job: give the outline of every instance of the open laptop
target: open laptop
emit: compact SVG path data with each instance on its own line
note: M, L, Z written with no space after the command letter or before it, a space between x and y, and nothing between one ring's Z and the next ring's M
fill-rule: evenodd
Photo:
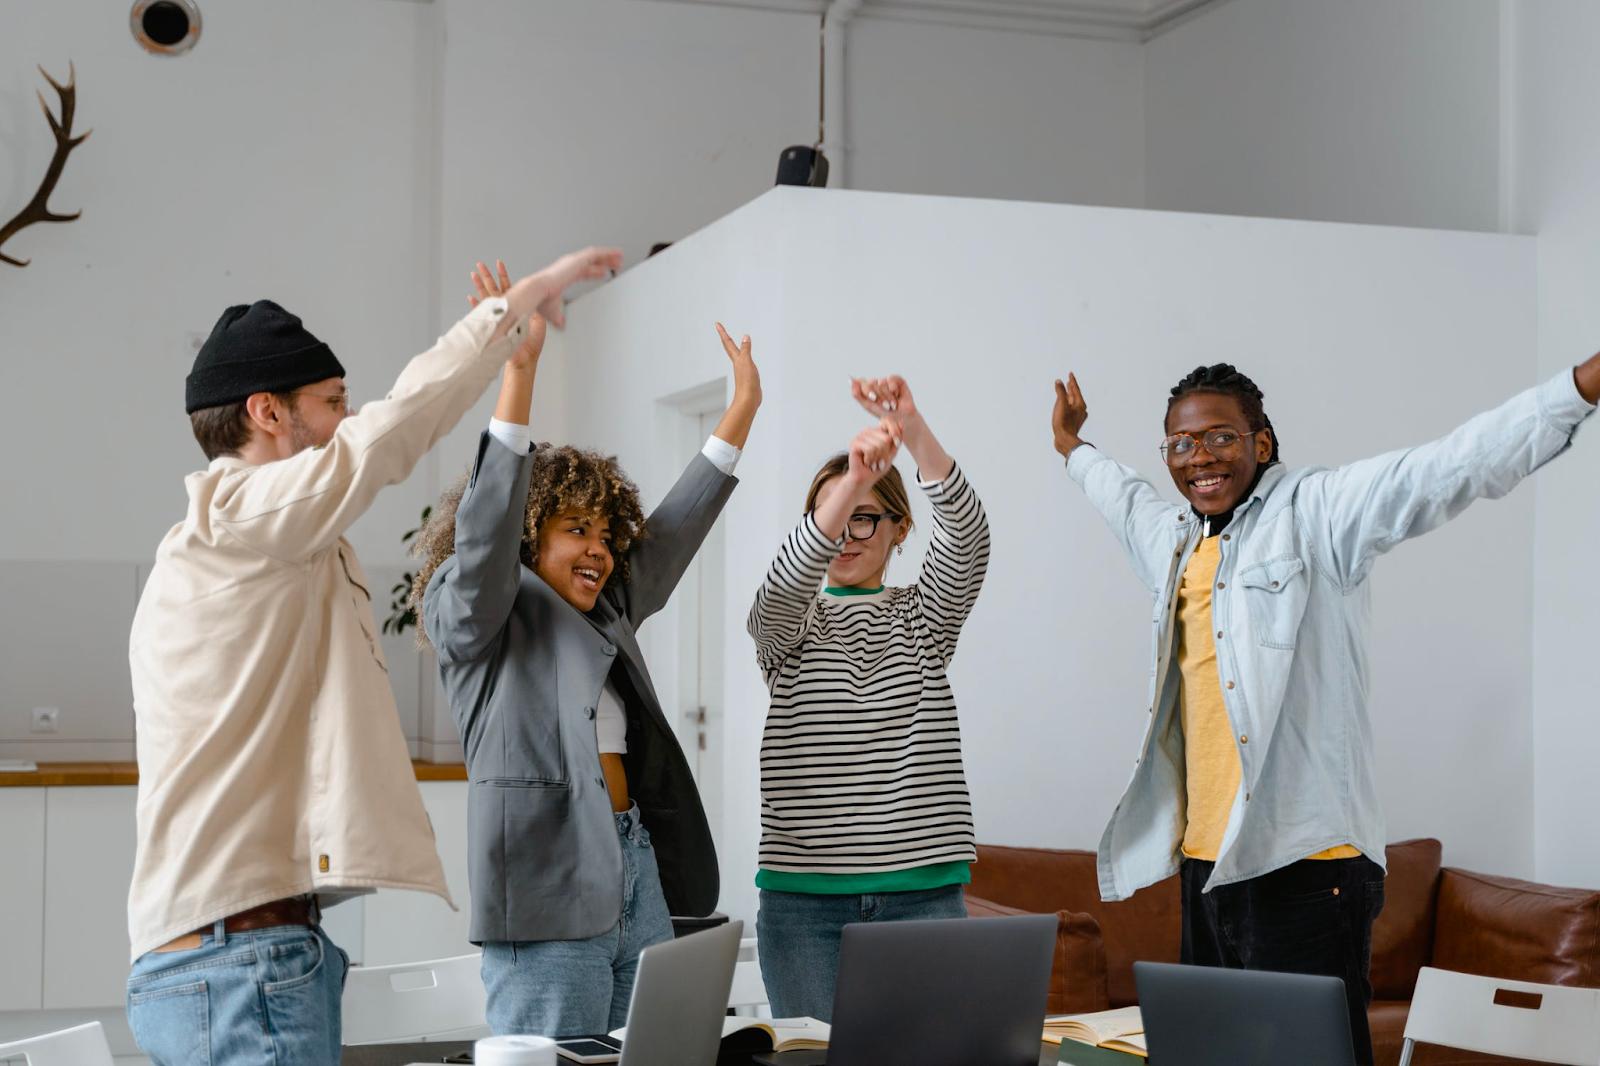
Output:
M892 1062L914 1062L921 1066L1038 1066L1057 926L1054 914L1008 917L851 924L843 930L829 1047L826 1051L797 1051L757 1056L755 1061L773 1066L878 1066Z
M1152 1066L1347 1066L1354 1066L1354 1055L1344 983L1340 978L1145 962L1133 964L1138 996Z
M707 930L648 947L641 953L631 998L619 1066L705 1066L716 1061L743 929L742 921L734 920Z

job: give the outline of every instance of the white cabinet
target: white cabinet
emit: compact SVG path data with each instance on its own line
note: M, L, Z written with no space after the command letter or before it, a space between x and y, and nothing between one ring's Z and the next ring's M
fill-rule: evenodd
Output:
M44 875L46 790L42 788L0 787L0 868L6 872L0 878L0 977L0 1011L38 1010L42 1005L43 939L38 920L44 905Z
M467 782L419 782L425 806L430 816L451 895L461 909L455 913L437 896L415 892L383 890L360 901L363 911L362 964L376 966L451 957L478 950L468 941L469 905L467 878Z
M119 1007L124 1001L130 949L125 915L135 853L136 788L120 786L0 788L0 916L0 992L0 1012ZM325 920L331 935L366 966L457 956L475 950L468 940L466 821L466 782L420 782L421 793L435 830L448 884L461 910L454 913L439 897L389 889L332 909Z
M48 787L47 791L43 905L44 923L43 1008L48 1009L103 1007L123 1003L131 949L127 927L127 903L134 862L136 788L127 786Z

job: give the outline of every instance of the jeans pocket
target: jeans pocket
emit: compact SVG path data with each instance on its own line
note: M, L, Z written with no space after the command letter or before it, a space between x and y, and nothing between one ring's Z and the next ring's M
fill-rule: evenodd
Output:
M131 1030L139 1048L157 1066L209 1066L211 1058L209 993L207 982L202 981L129 993L127 1013Z
M269 980L262 984L263 992L269 995L298 988L316 980L324 964L325 956L322 938L314 932L310 932L304 937L289 942L270 945L267 952Z

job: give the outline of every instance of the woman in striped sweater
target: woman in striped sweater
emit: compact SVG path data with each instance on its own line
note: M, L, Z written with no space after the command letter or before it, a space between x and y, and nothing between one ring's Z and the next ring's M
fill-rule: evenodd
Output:
M955 702L946 673L963 623L976 601L987 567L990 534L981 502L923 419L903 379L852 380L853 398L879 420L818 471L807 496L805 517L784 543L756 597L748 625L771 696L762 745L758 949L773 1014L831 1020L841 929L852 922L964 917L963 888L975 857L972 814L963 769ZM893 460L902 442L918 465L919 485L932 502L935 526L918 581L906 587L884 587L886 569L912 528L909 499Z

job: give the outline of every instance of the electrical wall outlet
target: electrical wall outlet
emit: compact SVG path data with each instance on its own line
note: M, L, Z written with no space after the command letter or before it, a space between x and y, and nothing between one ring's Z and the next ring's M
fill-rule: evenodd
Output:
M53 734L58 732L59 716L59 709L52 707L35 707L32 712L32 718L31 731L36 734Z

